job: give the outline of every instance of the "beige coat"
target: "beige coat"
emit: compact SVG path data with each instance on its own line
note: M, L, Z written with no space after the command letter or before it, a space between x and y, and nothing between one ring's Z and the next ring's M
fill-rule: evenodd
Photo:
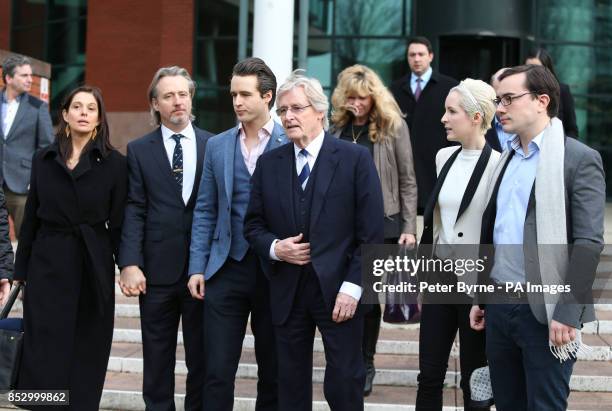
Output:
M381 182L383 197L385 218L401 212L402 224L402 233L416 234L417 198L417 188L413 162L412 147L408 127L403 120L397 136L388 136L380 142L373 145L373 160ZM331 132L336 137L340 136L341 130L333 128Z

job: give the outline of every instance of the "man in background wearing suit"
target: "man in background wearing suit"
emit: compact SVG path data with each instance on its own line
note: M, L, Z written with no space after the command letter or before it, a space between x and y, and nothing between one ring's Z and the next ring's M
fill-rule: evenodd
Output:
M490 369L495 405L498 410L565 410L570 392L569 383L576 357L582 347L580 332L583 324L595 320L591 291L603 243L605 203L605 186L603 166L600 154L577 140L566 136L561 121L555 118L559 105L559 85L553 74L542 66L528 65L506 69L499 77L497 114L504 130L515 135L504 152L492 177L490 199L483 215L481 244L495 244L494 258L488 258L488 267L479 276L479 283L522 284L521 290L514 288L495 300L491 297L484 306L473 305L470 315L471 327L477 330L486 329L486 352ZM571 293L547 293L525 292L529 284L552 286L569 286Z
M413 151L414 165L417 182L418 196L418 214L422 214L436 181L436 173L435 156L440 149L452 145L447 140L444 126L440 120L444 113L445 100L451 88L457 85L457 81L449 77L433 71L431 65L434 55L430 41L424 37L415 37L410 39L407 44L407 58L411 72L393 83L390 88L402 112L406 115L405 119L409 127Z
M317 80L294 73L278 90L278 113L291 143L266 153L259 158L252 181L252 190L245 223L245 236L264 263L264 270L270 282L272 320L276 329L279 370L279 410L312 410L312 357L315 327L322 333L326 362L324 393L331 410L363 410L363 388L365 380L365 368L361 351L363 324L363 306L357 306L361 295L361 245L383 243L383 204L381 186L371 155L365 148L336 138L326 132L328 100Z
M202 398L204 363L203 358L203 308L201 302L192 298L187 288L187 273L193 211L198 192L206 143L211 134L192 125L192 100L195 90L195 85L186 69L174 66L160 68L154 76L148 92L152 116L159 127L152 132L128 144L127 151L129 178L128 196L118 265L121 269L120 287L126 296L139 296L144 362L143 395L147 410L174 410L174 373L178 325L182 318L185 360L188 371L187 375L185 405L186 410L203 410Z
M234 111L239 122L237 126L211 138L207 144L203 174L194 212L189 271L189 288L193 297L204 301L204 348L205 372L203 401L208 411L232 410L234 398L234 383L249 315L254 336L259 379L256 410L278 410L276 341L271 320L269 286L260 266L260 261L244 237L243 228L250 191L250 180L260 155L287 142L283 128L270 117L270 110L274 104L276 92L276 79L270 68L260 58L248 58L236 64L233 69L230 89Z
M0 94L0 156L2 165L0 179L3 183L7 208L14 222L15 236L19 236L30 179L32 157L37 150L50 144L53 139L53 130L48 105L39 99L28 94L32 85L32 72L31 63L28 58L13 54L2 63L2 74L5 87Z
M491 123L491 128L488 129L485 135L485 139L493 149L501 153L503 151L507 149L507 142L513 137L513 133L507 133L500 122L496 113ZM499 84L499 76L508 68L501 68L492 75L490 81L490 85L497 91Z

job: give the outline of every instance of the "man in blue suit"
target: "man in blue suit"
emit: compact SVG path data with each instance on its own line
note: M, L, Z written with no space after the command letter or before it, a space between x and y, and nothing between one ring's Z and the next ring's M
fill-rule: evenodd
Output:
M384 214L381 186L371 155L365 148L335 138L326 132L328 100L317 80L295 73L279 88L277 113L282 120L287 136L293 142L260 156L253 176L250 201L245 222L245 236L265 264L264 270L270 281L272 317L278 341L279 375L279 410L312 410L312 357L315 326L321 332L327 361L324 385L325 396L332 410L362 410L365 372L361 348L363 326L362 307L357 305L361 295L361 245L383 243Z
M285 130L270 117L270 109L274 105L276 90L276 78L268 66L259 58L248 58L236 64L233 69L230 91L239 125L210 139L204 162L204 170L194 213L189 270L189 288L193 297L204 300L204 341L205 363L204 403L209 411L233 409L234 383L249 314L251 315L251 326L255 339L255 351L258 367L257 410L277 410L277 361L274 332L271 320L268 279L262 273L260 262L243 235L244 218L249 200L250 182L257 160L262 153L286 143Z
M32 157L37 150L47 146L53 141L54 136L48 104L29 94L32 84L32 73L31 62L27 57L16 55L10 55L2 64L5 87L0 93L0 182L3 186L6 198L7 209L15 224L15 233L18 238L23 217L30 179Z
M128 144L127 151L129 178L128 199L125 214L118 265L121 269L120 287L126 296L139 296L144 362L143 395L147 411L174 411L174 374L178 325L182 319L185 360L188 371L184 410L202 411L203 361L203 334L202 303L191 298L186 285L193 211L198 192L206 143L211 134L192 125L192 100L196 87L187 70L176 66L160 68L154 76L148 92L152 116L159 127L152 132Z

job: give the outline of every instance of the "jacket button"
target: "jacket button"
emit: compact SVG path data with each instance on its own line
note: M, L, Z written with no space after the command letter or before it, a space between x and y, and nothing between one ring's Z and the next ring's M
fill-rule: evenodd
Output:
M463 237L463 233L461 232L459 232L458 235L458 237Z

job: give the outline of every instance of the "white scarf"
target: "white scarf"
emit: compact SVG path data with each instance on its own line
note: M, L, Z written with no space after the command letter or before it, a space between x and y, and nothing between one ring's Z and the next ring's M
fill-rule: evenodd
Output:
M538 242L538 256L542 285L564 284L569 264L569 256L566 248L559 246L567 243L564 167L565 145L565 135L561 121L554 117L545 130L541 140L540 155L536 171L535 187L536 209L536 230ZM550 349L553 355L561 361L576 357L579 352L586 352L592 349L582 343L580 330L576 329L576 340L561 346L555 346L549 341ZM505 150L490 180L487 192L490 200L493 189L510 154L511 150ZM560 295L545 293L545 306L549 327Z

